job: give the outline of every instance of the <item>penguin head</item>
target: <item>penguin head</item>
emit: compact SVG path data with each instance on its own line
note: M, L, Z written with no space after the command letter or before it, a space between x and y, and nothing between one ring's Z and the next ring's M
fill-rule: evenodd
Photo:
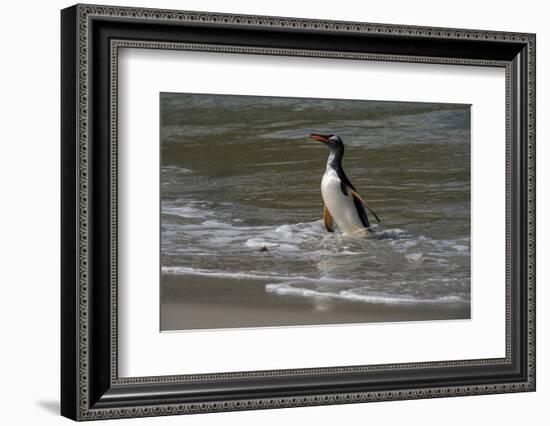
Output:
M344 145L342 140L338 135L332 134L324 135L312 133L310 136L311 139L324 143L330 150L331 152L336 153L343 153L344 149Z

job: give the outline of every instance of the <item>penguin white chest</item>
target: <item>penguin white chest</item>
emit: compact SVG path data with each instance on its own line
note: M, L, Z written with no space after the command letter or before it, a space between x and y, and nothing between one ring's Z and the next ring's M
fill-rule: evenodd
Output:
M328 166L321 183L321 191L324 202L335 222L345 235L351 235L359 230L363 231L364 227L358 214L351 194L345 195L342 191L341 186L341 182L336 172L332 167Z

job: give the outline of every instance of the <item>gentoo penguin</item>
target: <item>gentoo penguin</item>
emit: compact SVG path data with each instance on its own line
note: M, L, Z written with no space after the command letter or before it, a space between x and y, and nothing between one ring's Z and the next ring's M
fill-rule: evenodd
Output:
M346 236L357 235L370 236L370 224L364 206L368 209L379 223L380 220L374 211L372 211L347 177L342 167L342 159L344 152L344 145L340 137L333 134L328 135L310 134L311 139L324 143L330 150L325 173L321 183L321 190L324 203L323 217L325 226L328 232L334 232L334 221Z

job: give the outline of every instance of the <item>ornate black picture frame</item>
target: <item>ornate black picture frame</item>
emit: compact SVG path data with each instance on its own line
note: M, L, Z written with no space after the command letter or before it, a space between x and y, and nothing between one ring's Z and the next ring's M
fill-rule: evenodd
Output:
M535 35L517 33L254 16L83 5L76 5L61 12L62 86L62 175L61 392L61 414L75 420L84 420L255 409L527 391L535 391ZM117 56L119 48L178 49L253 54L464 65L482 65L506 69L506 195L506 356L502 358L384 365L330 366L323 368L172 376L120 378L118 374L117 279Z

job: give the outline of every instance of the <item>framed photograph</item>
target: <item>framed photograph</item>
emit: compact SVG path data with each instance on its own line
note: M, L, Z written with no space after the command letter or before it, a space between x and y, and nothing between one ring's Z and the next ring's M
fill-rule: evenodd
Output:
M61 413L74 420L86 420L515 392L535 391L535 34L85 5L76 5L61 11L62 89L62 340Z

